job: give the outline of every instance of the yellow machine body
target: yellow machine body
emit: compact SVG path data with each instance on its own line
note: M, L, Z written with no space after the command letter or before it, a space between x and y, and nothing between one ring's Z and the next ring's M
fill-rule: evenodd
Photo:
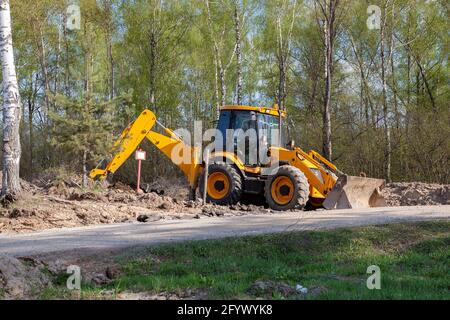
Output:
M267 168L271 168L273 164L277 163L299 169L306 177L309 190L309 204L315 207L323 206L327 209L378 206L384 205L383 199L380 195L379 190L384 184L384 180L359 177L353 177L342 174L334 165L315 151L304 152L300 147L287 148L276 146L270 146L268 153L270 161L266 166L248 166L236 153L225 151L215 151L209 156L212 162L225 160L233 165L243 181L244 187L258 181L263 182L267 180ZM187 178L190 188L195 191L198 187L201 174L205 169L205 165L201 158L201 150L187 144L171 130L161 125L152 111L145 109L138 118L125 129L112 148L113 157L104 168L95 168L90 173L91 179L103 179L116 172L123 163L129 158L142 142L146 138L178 166ZM234 184L224 174L216 171L209 174L208 191L211 202L220 199ZM266 192L266 197L272 194L280 205L293 194L292 182L278 177L272 183L274 190ZM276 107L272 108L233 105L221 107L220 111L233 110L244 111L284 118L287 114ZM181 157L189 161L174 161L172 157L175 151ZM164 135L152 130L156 124L163 128ZM277 194L276 189L278 185L287 191L283 194ZM264 193L261 188L252 193ZM213 185L220 186L215 191ZM252 192L250 186L248 192Z
M162 127L166 135L151 130L157 122L156 117L152 111L146 109L140 114L138 118L123 131L120 137L115 143L112 150L113 156L104 169L96 168L90 171L90 178L95 179L104 179L110 174L115 173L132 154L142 142L146 138L170 159L176 147L180 153L181 158L184 152L192 160L187 163L181 162L177 165L188 179L190 185L194 188L199 175L203 168L202 164L198 162L200 151L196 148L192 147L184 143L182 139L176 135L173 131L168 128Z

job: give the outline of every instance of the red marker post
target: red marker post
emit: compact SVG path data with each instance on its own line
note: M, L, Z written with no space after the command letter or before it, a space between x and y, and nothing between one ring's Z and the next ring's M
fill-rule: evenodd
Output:
M141 162L142 160L146 160L146 152L139 148L139 149L136 150L135 154L135 158L138 162L138 166L137 183L137 187L136 192L139 193L140 191L140 185L141 167Z

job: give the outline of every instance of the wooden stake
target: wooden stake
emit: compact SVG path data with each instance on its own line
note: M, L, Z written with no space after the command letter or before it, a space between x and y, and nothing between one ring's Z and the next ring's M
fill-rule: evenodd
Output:
M207 150L205 154L205 169L204 182L203 199L203 205L207 204L206 203L207 192L207 188L208 184L207 185L208 180L209 168L209 150Z

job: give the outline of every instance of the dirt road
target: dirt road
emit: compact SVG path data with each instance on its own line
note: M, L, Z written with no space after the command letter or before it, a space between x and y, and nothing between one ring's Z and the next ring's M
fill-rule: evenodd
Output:
M235 236L305 230L327 229L408 221L416 221L438 219L450 219L450 206L438 206L395 207L325 211L280 213L267 215L251 215L236 217L193 219L189 220L174 220L143 223L127 223L52 230L25 234L0 236L0 254L8 254L16 256L35 255L75 250L80 253L90 250L107 249L118 249L126 247L136 247L178 241L208 239Z

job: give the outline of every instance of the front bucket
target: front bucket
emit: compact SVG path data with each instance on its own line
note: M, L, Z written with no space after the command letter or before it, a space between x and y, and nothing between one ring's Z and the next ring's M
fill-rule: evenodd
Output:
M327 209L335 209L358 208L379 207L386 206L386 202L380 191L385 185L385 180L381 179L368 178L362 177L342 175L338 179L335 185L323 203L323 207Z

